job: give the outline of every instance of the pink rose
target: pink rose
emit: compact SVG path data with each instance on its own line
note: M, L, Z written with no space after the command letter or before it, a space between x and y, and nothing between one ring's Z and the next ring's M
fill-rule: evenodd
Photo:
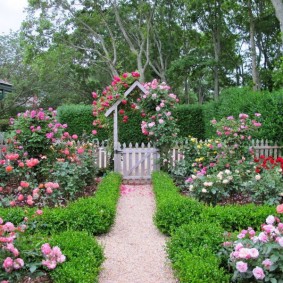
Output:
M239 272L243 273L247 271L248 267L247 263L246 263L242 261L238 261L236 264L236 268Z
M270 267L273 263L270 259L264 259L266 260L262 261L262 263L266 269L269 269Z
M252 270L254 271L252 271L255 278L260 280L264 279L265 275L263 269L257 266L257 267Z
M254 259L258 257L259 255L259 253L257 249L255 248L251 248L250 250L250 254L251 258L255 258Z
M15 269L20 269L24 266L24 262L23 259L19 258L18 258L14 260L13 267Z
M8 257L4 260L3 264L3 268L4 268L6 272L10 273L13 269L13 259L9 257Z
M282 212L283 214L283 204L281 204L277 206L276 209L277 213L281 214Z
M77 149L77 153L80 154L84 153L84 148L81 147Z
M44 255L46 255L50 254L52 250L49 244L50 243L46 243L41 246L41 250Z

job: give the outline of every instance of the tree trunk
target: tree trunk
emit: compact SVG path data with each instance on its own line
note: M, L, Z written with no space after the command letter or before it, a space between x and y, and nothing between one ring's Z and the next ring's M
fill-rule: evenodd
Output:
M252 72L253 86L253 90L256 91L260 90L260 85L259 76L257 68L256 57L255 35L255 27L253 15L252 13L251 0L249 0L248 3L249 14L250 26L250 39L252 64Z
M184 86L185 97L187 100L187 104L190 104L189 89L188 81L188 77L187 76L185 77Z
M213 38L214 54L214 58L215 64L213 68L214 78L214 98L216 101L219 97L219 65L221 49L220 42L220 26L221 22L220 15L220 5L221 5L217 0L215 3L215 22L213 28L213 32L212 36Z
M282 0L271 0L272 3L274 7L276 16L280 23L280 27L282 40L283 43L283 4Z

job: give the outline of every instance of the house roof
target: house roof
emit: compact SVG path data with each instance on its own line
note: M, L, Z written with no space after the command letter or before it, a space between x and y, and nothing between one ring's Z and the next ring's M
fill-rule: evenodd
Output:
M0 79L0 91L3 90L1 91L11 92L12 90L12 84L8 83L9 82Z

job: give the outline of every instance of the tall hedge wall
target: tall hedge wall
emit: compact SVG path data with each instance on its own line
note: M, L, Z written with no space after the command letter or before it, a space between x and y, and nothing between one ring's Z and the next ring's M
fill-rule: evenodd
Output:
M178 134L182 137L186 137L190 135L199 139L205 139L205 128L203 112L203 107L200 105L180 105L174 109L173 114L177 119L177 123L180 130L180 134Z
M77 134L81 138L85 132L86 135L91 135L91 131L94 129L93 122L94 118L92 114L92 105L79 105L72 104L70 105L63 105L58 107L57 111L58 121L63 124L67 123L68 127L68 132L71 134ZM101 129L96 137L100 140L104 140L108 139L108 129Z
M247 88L230 88L222 91L220 99L218 103L211 103L204 106L205 111L204 112L206 128L206 137L210 137L213 133L209 125L209 121L214 118L218 119L232 115L236 117L241 113L245 113L252 115L255 113L262 113L262 126L258 132L254 137L260 139L267 139L275 141L282 141L283 133L283 89L272 93L263 91L259 92L255 92Z
M180 130L180 137L186 137L190 135L200 139L210 138L215 136L215 130L211 127L210 122L213 118L218 119L232 115L236 117L241 113L246 113L251 115L257 112L262 114L262 126L259 131L254 137L260 139L267 139L283 143L283 89L279 91L270 93L268 92L254 92L247 88L230 88L222 91L219 101L215 102L211 102L203 105L182 105L178 106L174 109L173 114L177 119L177 123ZM93 120L91 105L63 105L58 108L59 122L68 124L70 133L75 133L81 136L84 131L89 134L93 128L92 124ZM129 118L128 123L123 123L121 118L119 122L119 141L123 143L136 143L147 142L147 137L142 135L140 126L142 119L139 112L127 111ZM108 129L100 129L96 137L100 140L111 139L112 137L113 125L111 125L113 119L109 118L110 125Z

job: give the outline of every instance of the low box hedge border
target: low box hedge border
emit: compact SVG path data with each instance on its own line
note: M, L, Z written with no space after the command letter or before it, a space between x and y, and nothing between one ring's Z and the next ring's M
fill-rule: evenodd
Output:
M0 216L4 222L10 221L16 225L20 224L26 216L29 218L27 224L29 229L25 232L25 236L19 242L19 246L23 245L27 249L33 249L35 242L31 239L41 239L41 241L49 241L51 245L58 245L67 259L65 263L57 267L57 268L49 274L55 283L72 282L82 282L87 283L92 282L98 282L98 274L104 258L102 249L93 236L108 232L115 220L117 203L119 198L120 186L122 182L122 176L117 173L111 172L103 178L97 189L96 193L91 197L81 198L71 203L67 207L61 208L44 208L42 215L35 215L36 209L26 207L4 208L0 208ZM35 244L38 246L44 242Z
M230 282L231 277L221 266L221 259L217 257L216 253L222 242L224 242L224 232L236 232L251 226L260 230L260 225L265 222L267 215L277 215L274 207L264 205L246 204L247 205L208 206L197 201L181 195L170 176L166 173L160 171L152 173L152 182L156 200L156 211L154 217L155 224L161 232L171 237L167 244L167 252L172 264L174 270L180 282Z

